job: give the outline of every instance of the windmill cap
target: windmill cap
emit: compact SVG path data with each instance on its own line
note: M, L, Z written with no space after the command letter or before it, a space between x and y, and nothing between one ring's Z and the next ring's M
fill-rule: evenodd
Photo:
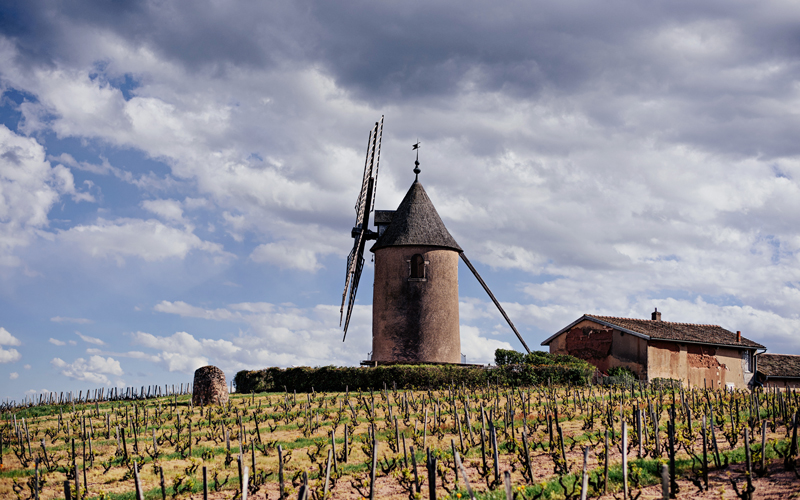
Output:
M463 251L446 228L422 185L419 181L415 181L394 213L391 222L369 251L374 252L382 248L398 246L432 246L446 248L459 252Z

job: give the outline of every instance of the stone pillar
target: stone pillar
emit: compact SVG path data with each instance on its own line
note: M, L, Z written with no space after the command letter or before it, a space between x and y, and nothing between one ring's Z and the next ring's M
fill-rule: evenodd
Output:
M192 401L194 405L202 405L218 404L223 405L227 403L229 399L228 389L224 372L220 368L209 365L196 370L194 376Z

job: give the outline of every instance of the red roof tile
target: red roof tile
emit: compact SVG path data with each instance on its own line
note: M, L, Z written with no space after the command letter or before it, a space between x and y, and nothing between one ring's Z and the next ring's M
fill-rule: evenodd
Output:
M800 378L800 355L770 354L761 354L757 356L757 371L762 374L771 377L796 377Z
M764 348L764 346L743 337L741 342L737 342L735 333L716 325L681 323L653 320L623 318L604 316L584 315L588 318L593 318L628 330L646 335L653 339L683 342L703 343L741 347Z

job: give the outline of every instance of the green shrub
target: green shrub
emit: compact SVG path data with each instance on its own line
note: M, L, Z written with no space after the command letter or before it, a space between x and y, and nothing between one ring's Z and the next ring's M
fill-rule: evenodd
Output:
M608 376L613 377L629 379L635 380L639 378L636 375L629 367L617 366L618 367L613 367L608 370Z
M586 366L590 364L586 361L567 354L554 354L544 351L535 351L525 354L511 350L497 349L495 352L495 364L498 366L517 364L525 364L537 366L554 365L565 365Z
M393 365L373 367L337 367L331 366L315 368L301 367L284 369L275 367L262 370L238 372L234 379L238 393L274 391L278 392L287 391L309 392L313 390L324 392L338 392L346 389L381 390L385 387L389 388L438 389L453 385L473 387L489 384L510 385L563 384L582 385L587 383L595 368L586 362L582 364L562 365L558 364L536 365L522 363L493 367L446 365Z
M495 364L498 366L502 366L510 364L519 364L523 362L523 354L519 352L513 350L497 349L495 352Z
M523 356L523 362L534 365L570 365L585 366L590 364L584 360L583 360L568 354L553 354L543 351L534 351Z

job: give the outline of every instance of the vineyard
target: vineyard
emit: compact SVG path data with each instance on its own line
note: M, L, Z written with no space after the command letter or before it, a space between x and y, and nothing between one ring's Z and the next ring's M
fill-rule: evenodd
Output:
M0 428L0 498L48 499L283 498L463 498L570 499L601 497L633 500L651 498L800 498L798 463L798 393L787 392L735 392L636 385L508 387L488 384L476 387L453 386L430 390L400 389L390 385L381 390L297 393L290 387L280 393L234 394L225 406L193 406L190 394L145 398L140 395L35 405L4 412Z

